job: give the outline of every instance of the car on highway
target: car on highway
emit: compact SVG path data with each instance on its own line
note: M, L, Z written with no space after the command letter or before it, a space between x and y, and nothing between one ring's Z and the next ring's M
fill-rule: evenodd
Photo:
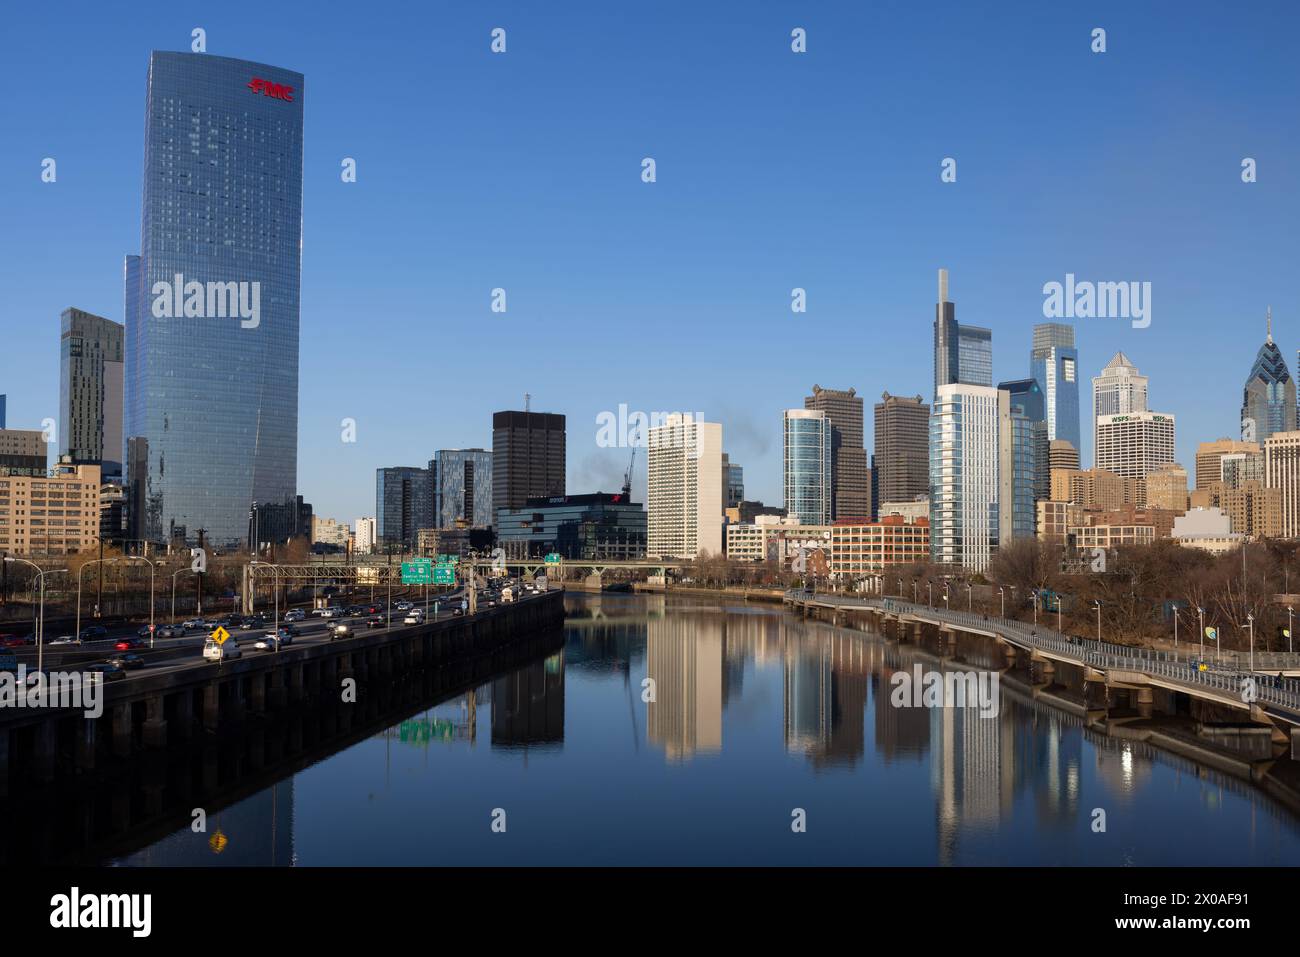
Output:
M394 607L399 611L407 611L413 607L410 601L403 600L396 603Z
M407 613L404 619L404 624L409 625L416 625L424 623L424 612L418 608L412 608Z
M181 626L185 631L196 630L200 630L206 627L206 622L200 618L193 618L183 622Z
M306 614L300 609L293 609L286 612L283 619L286 622L301 622L305 620Z
M61 636L47 643L52 646L68 646L81 644L81 640L73 636Z
M128 652L108 659L108 663L124 670L132 670L142 668L146 662L140 655Z
M339 622L332 626L329 630L331 640L351 638L354 634L352 626L345 622Z
M226 639L224 643L219 643L214 639L210 638L205 642L202 655L204 660L219 662L228 659L241 658L242 653L237 641L232 637Z
M96 681L111 681L123 679L127 677L125 670L114 664L106 662L105 663L91 664L84 669L89 680Z
M241 620L238 625L239 630L254 630L258 628L264 627L264 622L255 617L248 617Z
M157 628L156 633L156 637L166 639L182 637L184 634L184 630L181 626L175 625L162 625Z
M373 614L366 621L367 626L373 628L386 626L386 620L384 616L377 614Z
M114 650L121 651L128 651L137 648L143 647L147 644L143 639L136 637L125 637L116 641L114 645Z
M21 647L34 643L35 639L30 635L25 636L11 635L6 635L0 638L0 647L9 648Z
M92 625L82 629L79 635L81 641L91 641L104 639L108 638L108 630L104 626Z
M282 632L268 632L264 634L255 641L254 646L255 650L270 651L278 650L281 646L292 644L292 636L287 635Z

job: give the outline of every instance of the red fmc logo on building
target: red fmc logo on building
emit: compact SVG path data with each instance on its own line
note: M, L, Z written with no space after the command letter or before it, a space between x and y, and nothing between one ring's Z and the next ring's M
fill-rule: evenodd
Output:
M260 78L253 78L247 85L252 92L279 99L289 102L293 101L294 88Z

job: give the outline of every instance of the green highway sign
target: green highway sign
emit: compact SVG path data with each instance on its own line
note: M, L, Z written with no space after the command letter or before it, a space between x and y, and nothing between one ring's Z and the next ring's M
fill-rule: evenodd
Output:
M444 564L440 563L433 568L433 584L440 585L454 585L456 581L456 567L451 564Z
M437 555L437 564L442 565L457 565L459 562L459 555L442 554Z
M562 560L562 556L558 553L553 552L545 555L544 559L545 565L559 565Z
M416 585L433 583L433 566L430 559L416 559L411 561L402 563L401 570L401 584L412 584Z

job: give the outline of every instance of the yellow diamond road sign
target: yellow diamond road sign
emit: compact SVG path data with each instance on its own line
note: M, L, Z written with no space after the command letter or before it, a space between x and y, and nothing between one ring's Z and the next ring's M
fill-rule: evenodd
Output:
M219 645L223 644L230 636L228 632L222 626L218 626L211 636Z

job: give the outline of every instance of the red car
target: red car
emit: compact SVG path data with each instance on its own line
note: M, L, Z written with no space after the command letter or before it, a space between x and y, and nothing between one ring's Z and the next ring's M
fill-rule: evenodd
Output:
M34 638L29 636L6 635L0 638L0 647L10 648L26 646L34 643Z
M143 647L147 644L143 639L132 637L127 637L119 640L114 644L114 649L118 651L127 651L136 648Z

